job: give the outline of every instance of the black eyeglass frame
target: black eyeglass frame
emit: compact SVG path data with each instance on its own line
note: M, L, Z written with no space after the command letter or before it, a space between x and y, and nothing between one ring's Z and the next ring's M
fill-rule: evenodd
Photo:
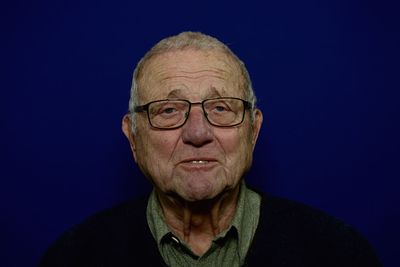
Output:
M183 126L186 122L190 114L192 105L201 105L204 115L208 122L212 125L216 127L220 127L225 128L233 127L241 124L244 120L245 114L247 109L248 110L253 109L253 104L248 101L244 100L240 98L230 97L220 97L216 98L206 99L200 102L190 102L189 100L183 99L168 99L158 100L152 101L144 105L137 106L134 108L134 112L137 113L145 112L146 111L149 123L152 127L157 129L164 130L171 130L179 128ZM153 103L159 102L163 102L166 101L183 101L188 103L189 104L189 108L185 117L186 117L182 124L170 128L166 128L154 126L151 122L150 115L148 111L149 110L149 106ZM219 99L232 99L239 100L243 102L243 106L244 108L242 117L240 121L241 122L236 123L232 125L218 125L213 123L209 120L207 112L206 112L204 107L204 103L211 100L217 100Z

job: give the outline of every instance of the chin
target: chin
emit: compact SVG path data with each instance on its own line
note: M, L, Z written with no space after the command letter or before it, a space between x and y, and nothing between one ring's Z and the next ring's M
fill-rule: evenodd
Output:
M218 183L202 184L197 183L194 185L190 185L189 187L183 188L180 188L185 190L177 191L177 192L183 199L189 202L203 201L216 199L223 196L226 193L232 190L234 186L222 183Z
M186 186L181 187L182 190L177 191L180 196L185 200L191 202L213 199L223 191L223 188L219 188L222 187L214 184L213 184L208 181L204 181L202 182L196 181L195 183L191 183L184 185Z
M215 198L216 194L202 193L204 192L198 193L199 192L192 193L194 192L190 192L188 193L187 193L182 196L181 196L185 201L190 202L196 202L210 200L214 198Z

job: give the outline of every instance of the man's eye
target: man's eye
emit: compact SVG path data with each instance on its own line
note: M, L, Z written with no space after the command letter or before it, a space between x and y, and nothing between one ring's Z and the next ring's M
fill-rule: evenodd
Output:
M229 108L225 105L219 105L214 107L214 111L219 113L224 112L230 111L229 110Z
M177 111L176 110L176 109L171 107L169 108L165 108L161 110L161 113L167 114L171 114Z

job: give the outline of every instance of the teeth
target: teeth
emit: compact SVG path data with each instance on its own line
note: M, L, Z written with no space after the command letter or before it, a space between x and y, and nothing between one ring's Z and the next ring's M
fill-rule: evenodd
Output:
M193 161L190 162L196 164L201 164L208 163L208 161L198 160L195 160Z

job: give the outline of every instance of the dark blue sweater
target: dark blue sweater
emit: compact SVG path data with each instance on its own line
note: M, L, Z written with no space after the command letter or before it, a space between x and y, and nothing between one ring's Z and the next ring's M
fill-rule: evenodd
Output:
M287 266L296 267L345 267L371 267L380 266L376 255L366 240L350 226L318 210L299 203L276 197L264 196L262 202L260 220L254 239L247 256L245 266L256 266L279 267ZM128 202L96 214L68 231L51 246L42 259L39 267L56 266L114 266L165 266L156 244L148 227L145 214L146 210L147 198Z

